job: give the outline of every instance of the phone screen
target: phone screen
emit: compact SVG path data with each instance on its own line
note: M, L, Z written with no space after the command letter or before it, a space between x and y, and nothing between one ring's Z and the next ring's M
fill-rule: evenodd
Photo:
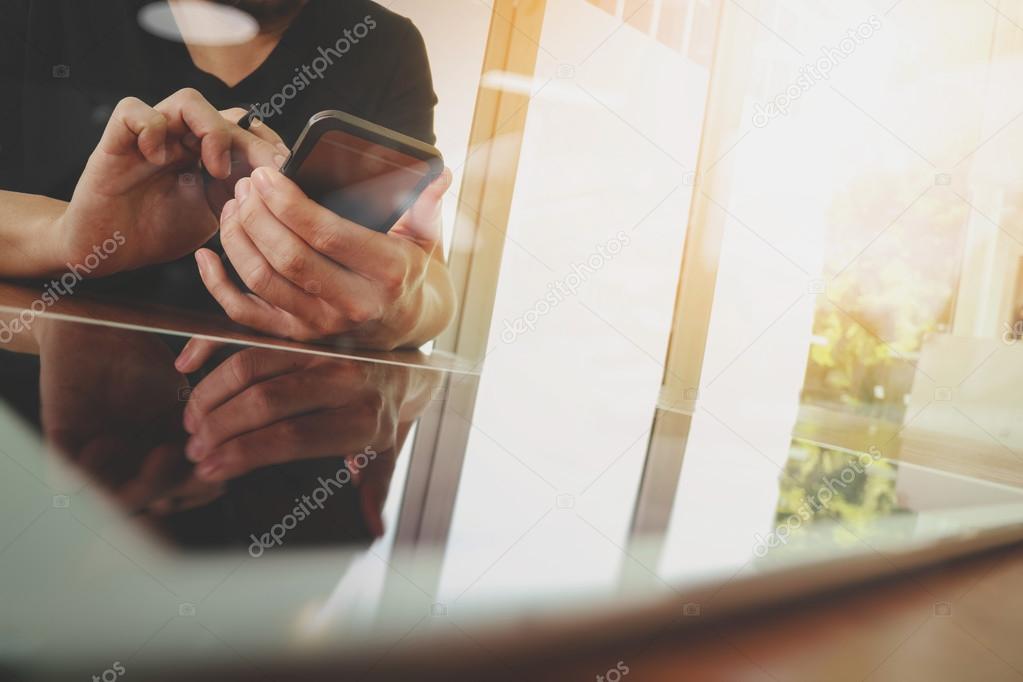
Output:
M365 227L380 232L387 232L401 215L413 202L430 171L430 165L425 161L339 130L329 130L322 135L292 177L309 197L343 217Z

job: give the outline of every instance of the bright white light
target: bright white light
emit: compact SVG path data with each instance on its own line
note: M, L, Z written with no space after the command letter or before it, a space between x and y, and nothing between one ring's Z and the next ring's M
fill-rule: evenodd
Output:
M249 14L235 7L194 0L182 0L173 10L167 1L152 2L139 10L138 21L143 29L159 37L178 42L184 42L183 36L187 37L187 42L196 45L233 45L247 42L257 35L259 30L258 22Z
M593 98L572 85L570 80L556 78L537 78L500 70L490 70L483 74L481 81L481 88L501 91L551 101L572 104L582 104L590 107L599 106ZM594 95L609 106L621 106L620 97L597 91Z

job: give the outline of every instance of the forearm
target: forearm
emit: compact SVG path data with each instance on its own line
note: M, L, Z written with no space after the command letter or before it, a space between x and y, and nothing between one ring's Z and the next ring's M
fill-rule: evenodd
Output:
M0 312L0 350L26 354L39 355L39 346L38 337L35 333L35 326L25 324L20 314L12 312ZM42 319L37 319L36 324L43 323Z
M60 241L56 237L59 230L59 223L68 203L41 196L4 191L0 191L0 277L23 278L39 277L57 273L65 266L60 256Z

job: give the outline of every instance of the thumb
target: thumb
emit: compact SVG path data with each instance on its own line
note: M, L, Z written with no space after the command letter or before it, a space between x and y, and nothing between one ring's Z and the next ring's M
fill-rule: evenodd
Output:
M441 225L440 220L442 201L443 197L452 184L452 172L446 167L441 174L424 190L413 205L399 221L392 232L410 239L424 246L433 245L441 239Z
M422 198L439 204L452 183L453 176L452 172L449 168L445 167L440 175L423 191Z
M175 362L175 368L184 375L198 371L219 350L228 344L199 337L193 337L182 350Z

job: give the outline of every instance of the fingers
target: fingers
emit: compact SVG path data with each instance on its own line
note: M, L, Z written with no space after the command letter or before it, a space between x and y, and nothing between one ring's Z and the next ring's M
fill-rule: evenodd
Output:
M210 360L216 352L227 345L227 343L195 337L187 343L175 361L175 367L181 374L189 374L197 371Z
M247 130L236 126L244 116L244 111L239 118L232 120L236 146L240 159L245 161L248 172L257 167L267 165L278 167L282 166L291 152L280 136L273 130L259 119L253 120ZM240 110L231 110L233 113Z
M157 516L164 516L204 506L212 502L225 493L226 489L225 484L203 482L192 476L183 483L148 505L148 511Z
M286 418L296 416L316 408L316 399L301 388L308 388L309 378L300 371L273 378L250 386L207 413L200 416L197 422L189 421L195 432L186 445L186 457L193 462L201 462L212 450L230 438L255 430Z
M255 328L267 333L299 340L311 340L319 337L317 331L292 315L267 303L256 296L243 293L230 279L219 257L209 249L200 249L195 255L202 280L207 289L229 317L240 324Z
M265 306L261 306L258 301L252 300L239 290L230 279L219 257L213 252L207 249L199 249L195 254L201 278L208 291L232 319L243 324L262 325L271 325L278 321Z
M262 166L282 167L291 151L277 138L276 134L264 136L261 134L264 128L245 130L235 127L234 134L234 142L239 155L239 159L244 161L248 170Z
M100 150L106 153L117 155L133 152L137 149L149 163L160 166L167 162L169 155L167 147L167 120L163 114L136 98L130 97L120 101L115 108L105 130L99 146Z
M250 168L262 165L275 163L278 158L287 156L290 152L276 133L263 124L252 130L243 130L236 124L245 112L230 121L213 107L197 90L186 88L175 93L154 108L166 116L170 131L182 137L193 136L198 139L200 155L205 166L212 176L219 179L230 178L234 161L243 162ZM240 110L232 110L232 116Z
M219 112L222 117L228 122L240 125L242 120L247 116L248 112L247 110L240 107L233 107Z
M282 139L274 130L257 118L250 123L249 132L259 138L275 146L279 152L286 154L290 154L290 150L284 143Z
M412 225L404 228L403 239L394 239L395 235L377 233L344 219L309 199L296 184L279 172L270 168L258 168L253 172L252 183L264 205L278 221L310 247L314 253L343 266L342 272L353 271L368 281L363 283L347 278L330 290L325 289L321 296L336 306L376 306L378 310L355 311L357 320L361 311L366 321L378 319L387 299L380 297L403 289L422 275L428 262L428 258L440 236L440 199L450 182L450 172L433 183L415 213L420 216L432 213L435 217L429 228ZM284 252L279 251L285 270L277 269L294 282L299 269L293 259L283 259ZM263 244L253 235L261 251L268 254L266 248L279 249L281 245L269 239ZM321 259L311 257L299 262L311 269L320 263Z
M280 135L269 126L268 126L261 118L257 117L251 120L248 129L249 133L274 146L277 152L286 155L290 155L290 150L284 142ZM235 108L226 112L222 112L231 123L238 124L246 117L248 112L239 108Z
M189 88L178 91L163 101L156 105L155 109L166 116L170 131L180 137L190 133L200 139L201 156L203 163L210 174L217 178L228 178L231 174L232 131L230 126L213 106L197 91Z
M252 185L257 191L260 201L252 210L258 210L260 203L274 220L253 222L243 219L247 231L278 272L294 282L331 282L330 288L322 285L320 296L342 312L352 324L358 325L378 319L384 314L385 301L380 293L399 290L417 276L416 263L422 264L404 242L370 230L344 219L309 199L297 185L278 171L270 168L260 168L253 172ZM277 223L284 229L271 230L267 226Z
M177 92L153 107L134 97L125 98L116 106L100 144L100 150L110 154L121 155L138 150L149 163L159 166L175 163L192 154L199 155L210 174L217 179L230 178L233 162L232 150L252 168L262 165L281 165L290 151L274 131L262 123L247 131L236 126L238 118L228 121L197 90L186 88ZM232 115L241 110L232 110Z
M354 326L379 318L383 313L383 302L368 280L331 260L305 241L269 209L260 194L251 190L255 182L241 181L238 186L237 196L240 202L239 215L245 233L275 271L305 292L307 297L328 302L329 306L310 307L308 299L298 297L286 302L281 300L280 306L324 332L340 333ZM314 311L319 311L317 317L308 317ZM335 221L342 221L331 213ZM312 204L303 195L302 200ZM258 173L269 169L257 169Z
M387 236L365 228L342 218L308 198L295 183L275 169L265 167L256 169L252 176L252 184L265 205L281 224L285 225L316 251L356 272L362 272L376 255L390 251L389 240Z
M237 200L231 200L224 208L221 226L221 241L227 255L244 283L253 293L274 306L294 314L302 319L315 320L329 315L329 311L321 300L300 288L277 272L253 243L241 224ZM245 193L250 182L247 178L241 180L236 190L241 196Z
M369 441L366 433L357 433L345 426L353 422L354 409L343 408L291 418L229 440L209 452L196 468L196 474L201 480L221 481L236 477L258 468L295 460L335 456L339 453L361 451Z
M330 408L336 409L363 397L357 392L339 390L328 381L324 382L323 369L311 371L295 371L255 383L200 418L195 433L187 444L186 455L192 462L201 462L216 448L232 438L286 419ZM376 415L367 415L368 423L344 425L346 429L375 434L379 420Z
M186 473L181 457L180 446L164 444L155 448L145 456L140 468L131 478L115 488L114 496L133 513L145 507L155 498L162 496L166 489Z
M258 138L273 145L278 153L286 155L290 154L290 150L279 135L259 117L255 117L249 125L248 132ZM223 118L232 124L240 126L241 122L247 117L248 111L239 107L225 110L220 112Z
M200 423L209 413L250 386L269 379L301 369L307 364L309 359L299 354L252 349L246 349L232 356L209 374L193 391L184 414L185 428L190 433L196 433Z

